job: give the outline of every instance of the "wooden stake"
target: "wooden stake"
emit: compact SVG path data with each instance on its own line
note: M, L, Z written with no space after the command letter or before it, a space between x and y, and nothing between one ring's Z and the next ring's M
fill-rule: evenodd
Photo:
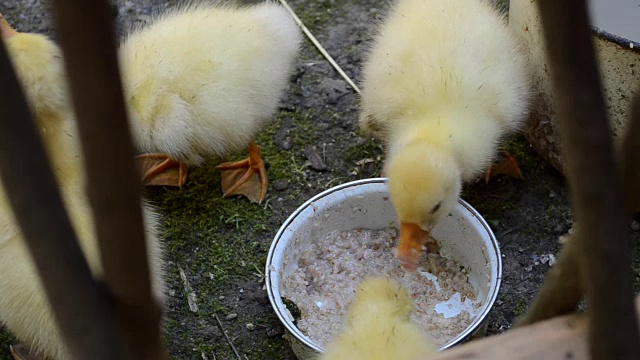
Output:
M128 349L134 359L167 359L168 355L161 340L160 331L161 308L152 295L141 205L141 192L140 175L134 165L134 154L125 106L109 4L106 0L89 1L83 0L51 0L70 85L72 98L77 117L88 181L88 196L95 220L100 252L107 285L113 296L116 315Z
M108 298L95 281L85 260L66 212L41 140L37 132L22 90L15 75L3 42L0 39L0 77L2 84L0 88L0 174L5 192L37 269L61 333L74 359L88 359L103 360L122 359L124 354L111 313Z
M538 0L550 65L554 90L557 98L562 144L562 152L565 156L567 175L577 228L575 239L578 243L583 282L586 286L589 309L589 347L592 359L640 359L640 337L633 300L631 272L631 248L625 237L627 228L624 207L622 182L614 159L611 132L605 109L601 80L595 54L586 0Z
M625 207L629 216L640 211L640 89L638 89L631 105L631 115L625 133L621 158L622 158L622 166L623 180L625 192Z

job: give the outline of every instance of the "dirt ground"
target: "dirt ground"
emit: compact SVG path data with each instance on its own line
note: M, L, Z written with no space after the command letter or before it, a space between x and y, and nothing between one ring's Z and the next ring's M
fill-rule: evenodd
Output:
M358 100L354 92L310 43L306 40L286 95L278 112L256 139L269 166L270 187L266 202L260 206L242 198L220 199L219 173L213 171L214 161L191 171L187 185L181 189L150 189L147 195L163 216L163 228L168 260L169 301L166 314L165 335L173 359L231 359L235 357L215 319L217 314L235 347L245 359L296 359L282 336L283 330L272 310L263 286L264 261L274 235L287 216L310 197L332 186L352 180L379 176L383 155L380 144L359 135L356 124ZM488 335L507 331L515 317L524 314L550 265L549 260L559 249L558 237L570 230L572 218L563 177L541 160L522 136L516 136L505 145L521 164L525 180L498 177L486 186L483 181L468 185L462 196L482 214L492 227L500 243L504 268L501 292L489 317ZM382 16L387 0L290 0L290 4L318 39L352 79L359 80L363 57L376 22ZM20 31L54 34L46 8L41 0L0 0L0 11ZM151 15L174 5L179 1L149 0L119 0L114 3L114 15L118 24L118 31L148 21ZM0 359L9 359L7 348L14 340L6 331L0 331ZM639 290L640 257L636 246L633 269ZM635 245L640 238L640 225L633 223L630 232ZM194 311L190 310L189 297Z

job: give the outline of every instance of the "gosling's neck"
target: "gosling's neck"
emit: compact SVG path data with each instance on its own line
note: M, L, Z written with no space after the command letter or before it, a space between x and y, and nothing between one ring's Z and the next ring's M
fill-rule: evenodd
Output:
M452 139L450 125L444 116L435 116L426 120L419 118L408 118L403 121L404 126L392 129L389 153L390 157L400 149L415 144L423 144L431 146L445 151L452 147Z
M387 159L384 166L384 172L386 176L390 176L390 164L400 157L412 158L417 165L423 161L427 157L434 167L445 166L453 166L459 169L459 165L451 150L451 146L447 143L442 141L438 138L431 140L432 135L425 133L420 134L409 134L398 141L392 142L390 147L388 148Z

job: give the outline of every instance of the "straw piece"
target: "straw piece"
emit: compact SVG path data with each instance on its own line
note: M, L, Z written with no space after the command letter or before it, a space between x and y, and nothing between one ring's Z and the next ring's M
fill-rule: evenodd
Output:
M334 60L317 40L314 36L292 9L285 0L279 0L280 2L287 10L292 16L296 22L314 45L320 52L343 78L356 92L356 93L361 94L360 90L357 86L341 68Z

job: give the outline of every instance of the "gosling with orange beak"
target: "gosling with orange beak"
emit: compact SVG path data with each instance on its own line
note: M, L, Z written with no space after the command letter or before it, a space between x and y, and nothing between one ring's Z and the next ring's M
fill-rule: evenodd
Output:
M387 146L387 162L384 171L389 180L390 197L401 223L400 239L396 254L406 269L416 269L422 246L428 243L429 233L442 217L447 216L459 197L463 183L477 178L490 167L496 155L501 138L517 129L523 121L528 105L529 81L524 58L518 49L519 45L507 26L505 18L486 0L395 0L380 28L363 70L360 127L363 131L384 141ZM520 174L516 163L512 161L497 169L502 172Z
M460 171L455 160L443 150L422 140L417 136L405 146L391 153L386 168L390 198L397 213L400 224L400 238L396 251L396 256L406 270L415 271L423 246L432 251L438 251L438 246L430 236L430 232L443 216L448 213L455 204L460 194L462 185Z

